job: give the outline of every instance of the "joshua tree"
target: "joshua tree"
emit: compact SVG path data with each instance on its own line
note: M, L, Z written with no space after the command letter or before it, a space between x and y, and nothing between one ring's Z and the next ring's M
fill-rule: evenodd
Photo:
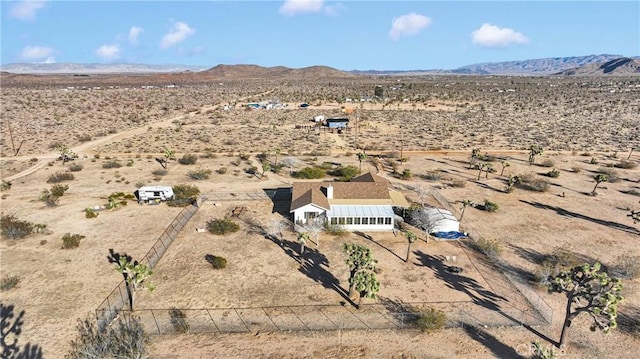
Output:
M357 155L359 162L359 172L361 173L362 162L367 160L368 156L363 152L361 152L357 154Z
M543 153L543 148L537 145L531 145L529 149L529 164L532 165L535 161L535 156L539 155Z
M514 185L521 183L522 180L520 176L509 175L509 177L506 190L505 191L506 193L510 193L512 190Z
M475 162L477 159L480 153L480 149L476 148L473 149L470 157L469 168L470 169L474 166Z
M277 147L274 150L275 159L274 160L274 167L277 167L278 165L278 156L281 152L281 149Z
M408 241L408 247L406 256L405 261L405 263L407 263L409 258L411 246L418 238L412 231L409 230L405 232L406 237Z
M261 177L264 177L265 172L267 172L271 170L271 166L268 162L264 161L266 162L262 162L262 172Z
M355 276L352 282L350 282L350 286L352 285L359 295L358 303L357 308L359 309L363 298L375 298L377 293L380 289L380 284L374 272L368 271L359 271Z
M488 174L491 173L495 172L494 166L489 163L486 163L485 166L484 170L485 172L485 178L488 178Z
M300 262L302 266L304 252L306 244L306 242L310 239L309 234L305 232L302 232L298 234L298 241L300 245Z
M475 168L479 171L478 175L477 180L480 180L481 175L484 170L485 170L488 165L487 163L479 163L475 165Z
M59 145L55 148L60 154L60 159L62 159L64 165L67 161L74 159L78 157L78 155L71 150L68 146L64 145Z
M506 161L502 160L504 161L501 161L502 168L500 174L500 175L502 178L505 168L510 167L510 163Z
M113 249L109 249L110 255L107 257L110 263L115 263L117 271L123 275L126 287L129 302L130 310L133 310L134 302L133 291L143 288L152 291L156 288L146 280L152 275L151 269L147 266L137 261L133 261L132 257L124 253L115 253Z
M172 149L165 148L164 153L164 159L156 158L156 161L160 163L163 168L166 169L168 166L168 161L172 159L175 159L175 151L171 150Z
M594 179L596 182L594 188L591 193L593 195L597 194L596 191L596 190L600 183L604 182L608 182L609 179L607 175L605 174L597 174L594 178Z
M343 251L347 256L345 262L349 267L350 272L349 277L349 298L353 297L355 285L355 280L356 274L362 271L373 271L377 262L373 257L370 249L361 245L344 243L343 247Z
M634 151L634 149L632 146L628 155L627 160L629 160L633 151Z
M471 206L475 206L474 202L470 200L466 199L462 201L461 216L459 220L461 222L463 218L465 211L466 207Z
M564 343L566 338L567 330L571 325L572 321L581 313L586 312L593 318L592 330L600 329L607 333L617 326L617 306L623 299L622 294L622 282L618 279L609 277L607 273L602 271L599 262L592 265L585 264L560 273L549 278L549 292L564 293L567 297L567 303L565 313L565 318L560 340L556 346L561 347Z

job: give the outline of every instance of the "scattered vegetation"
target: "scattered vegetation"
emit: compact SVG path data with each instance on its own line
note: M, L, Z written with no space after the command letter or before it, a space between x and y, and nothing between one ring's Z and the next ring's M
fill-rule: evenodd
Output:
M0 281L0 291L6 291L10 290L14 288L19 284L20 280L21 279L17 276L11 276L5 275Z
M93 208L89 207L88 207L84 209L85 213L85 217L89 219L91 218L95 218L98 216L99 212L95 211Z
M292 173L292 177L300 179L319 179L324 177L325 176L325 172L326 171L321 168L317 167L305 167L299 171L295 171Z
M620 161L614 165L616 168L627 169L633 169L637 167L637 165L635 162L628 160L622 160Z
M336 224L332 224L328 222L324 222L324 230L327 234L340 237L348 235L348 233L345 228L340 225Z
M69 189L69 185L63 185L55 184L50 190L44 189L39 196L39 200L45 202L49 207L53 207L57 206L59 202L59 198L63 196L65 192Z
M12 183L8 181L2 180L0 184L0 191L6 191L10 189L12 185Z
M198 168L189 172L188 171L187 176L195 180L202 180L209 179L212 172L210 169L206 169Z
M327 173L333 176L338 177L340 181L348 181L355 177L360 173L359 169L355 166L350 165L348 166L339 166L335 169Z
M499 205L498 204L487 199L486 198L484 202L480 207L484 210L485 210L489 212L495 212L499 209Z
M192 165L196 163L198 159L198 156L194 154L185 154L183 157L178 160L179 163L185 165Z
M47 181L47 183L58 183L60 182L74 180L75 176L70 172L66 171L60 171L50 175Z
M122 167L122 164L117 160L110 160L103 162L102 167L102 168L107 169L114 168L118 168Z
M423 332L430 333L440 330L445 326L447 318L445 312L432 307L428 308L428 309L420 311L415 321L416 326Z
M85 238L85 236L78 234L73 234L67 233L63 235L62 239L63 245L62 244L62 249L70 249L79 247L80 243L81 240Z
M71 172L78 172L82 170L83 169L83 165L80 163L70 163L68 167Z
M174 307L169 310L169 314L171 323L174 329L178 333L188 333L190 328L190 327L186 319L186 314L181 310Z
M555 166L555 164L553 160L549 159L545 159L541 164L543 167L547 167L550 168Z
M76 338L71 343L71 349L65 358L69 359L104 358L147 358L151 341L149 336L145 333L144 328L139 318L133 315L125 313L121 313L116 321L108 325L100 326L96 325L96 321L93 317L78 321L77 329L78 333Z
M499 256L502 252L503 248L502 243L494 239L481 238L476 241L470 241L471 246L478 251L490 257Z
M183 185L177 185L173 187L174 199L166 202L168 205L174 207L184 207L191 204L195 203L200 192L199 188L195 186L191 185Z
M554 169L549 172L548 171L545 175L552 178L558 178L560 175L560 171L554 168Z
M30 234L34 232L34 224L30 222L26 221L20 220L14 215L8 214L3 214L0 218L0 229L3 236L7 238L17 240L25 237Z
M224 235L224 234L237 232L241 227L235 222L229 219L215 219L211 220L206 223L208 231L214 234L219 235Z
M627 253L622 255L618 256L614 262L615 264L611 266L609 271L612 276L616 278L625 279L634 279L640 276L640 256L634 256Z
M205 260L211 265L213 269L222 269L226 268L227 262L227 260L223 257L222 257L209 254L205 255Z

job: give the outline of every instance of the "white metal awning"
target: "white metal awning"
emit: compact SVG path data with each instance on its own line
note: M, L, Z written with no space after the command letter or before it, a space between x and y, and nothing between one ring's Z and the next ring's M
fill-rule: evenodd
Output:
M331 209L327 213L327 217L394 217L392 206L386 205L331 205Z

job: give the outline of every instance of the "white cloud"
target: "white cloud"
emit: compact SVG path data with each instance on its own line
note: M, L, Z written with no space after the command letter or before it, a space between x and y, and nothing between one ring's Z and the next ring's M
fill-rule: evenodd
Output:
M397 41L400 37L407 36L412 36L418 34L422 30L426 28L431 24L432 20L428 17L423 15L417 14L413 12L393 19L392 24L391 30L389 31L389 35L391 39Z
M45 7L45 1L24 0L16 3L12 6L9 12L9 16L22 20L34 20L36 16L36 12L41 9Z
M205 48L204 46L196 46L198 47L194 47L190 52L190 55L197 55L204 54L206 49Z
M160 46L162 49L167 48L185 40L189 36L193 35L195 33L195 29L190 28L188 24L181 22L176 22L171 30L165 35L161 41Z
M104 60L113 60L119 58L121 49L120 49L119 45L103 45L95 51L96 55Z
M279 10L280 14L288 16L292 16L301 13L306 13L319 12L323 10L324 4L324 0L286 0L281 6Z
M345 10L345 6L340 3L337 3L333 5L327 5L323 7L324 12L329 16L338 16L340 12L341 12Z
M45 59L51 56L53 52L52 48L41 46L28 46L23 49L21 53L21 57L26 60L40 60Z
M140 27L134 26L132 26L129 31L129 42L133 44L135 44L138 42L138 38L140 34L144 32L144 29Z
M524 35L509 28L502 28L485 22L480 28L472 32L472 40L474 44L485 47L494 48L500 48L508 46L512 44L524 44L529 42L528 38Z
M49 57L42 62L46 64L56 63L56 62L55 58L51 56L52 57Z

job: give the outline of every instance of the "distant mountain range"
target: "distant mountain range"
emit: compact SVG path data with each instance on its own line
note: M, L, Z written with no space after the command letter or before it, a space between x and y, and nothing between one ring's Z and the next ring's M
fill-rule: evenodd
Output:
M327 66L314 66L298 69L287 68L283 66L265 67L254 65L218 65L211 68L203 66L131 64L81 64L69 63L35 64L19 63L0 66L0 71L16 74L125 74L178 73L185 74L196 72L211 78L228 79L245 79L261 77L306 78L310 79L324 77L341 78L359 75L461 75L517 75L528 76L561 75L569 76L576 75L640 75L640 57L629 58L619 55L603 54L596 55L549 58L473 64L450 70L442 69L402 71L380 71L376 70L360 71L341 71Z

